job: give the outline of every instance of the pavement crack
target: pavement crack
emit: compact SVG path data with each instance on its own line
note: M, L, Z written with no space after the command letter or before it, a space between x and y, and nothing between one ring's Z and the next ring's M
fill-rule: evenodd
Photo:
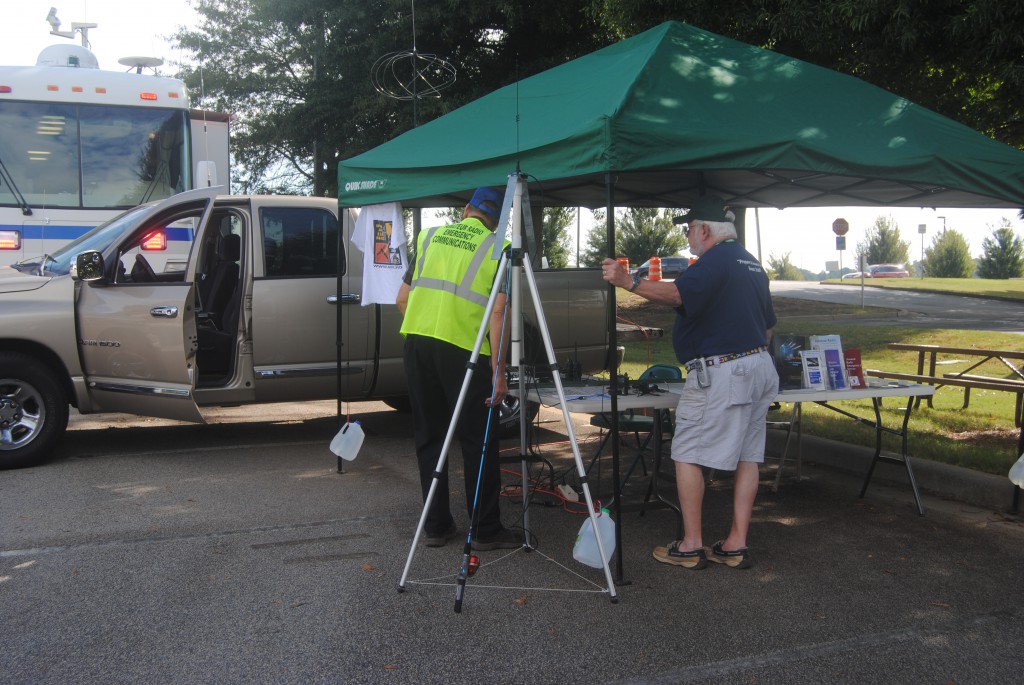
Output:
M136 545L211 539L221 539L254 534L283 532L318 528L329 526L389 521L391 517L375 517L363 516L286 525L266 526L193 534L173 535L86 542L29 548L0 550L0 559L44 555L68 551L109 548ZM351 537L366 537L354 533ZM295 544L305 544L304 540ZM264 543L270 545L277 543Z

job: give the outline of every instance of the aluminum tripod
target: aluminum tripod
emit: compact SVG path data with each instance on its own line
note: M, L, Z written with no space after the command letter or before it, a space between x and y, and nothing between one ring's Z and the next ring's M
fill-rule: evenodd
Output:
M512 229L512 255L502 252L498 269L481 322L460 391L398 587L399 592L403 592L431 502L434 498L473 373L476 367L493 308L511 259L515 268L525 277L534 303L536 318L552 373L576 467L594 532L598 529L597 516L568 408L554 351L530 261L522 246L524 203L529 217L529 200L525 188L525 177L517 171L510 175L496 234L495 251L501 251L503 243L501 227L508 226ZM526 415L525 409L526 395L522 348L522 313L521 278L512 277L509 295L512 307L511 326L512 364L519 367L520 439L523 479L522 488L524 529L526 534L525 548L530 548L528 505ZM457 579L455 611L460 612L467 578L471 548L472 516L470 530L466 540L461 567ZM610 553L606 553L600 535L596 539L611 601L617 603L617 596L609 565ZM482 461L478 472L483 473ZM486 449L480 460L485 458Z

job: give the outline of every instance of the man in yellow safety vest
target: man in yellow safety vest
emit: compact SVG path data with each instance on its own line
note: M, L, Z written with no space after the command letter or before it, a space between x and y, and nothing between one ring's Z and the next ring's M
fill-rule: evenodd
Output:
M439 482L424 522L425 545L438 548L459 535L449 504L448 460L440 473L435 473L440 454L459 396L500 262L494 255L495 230L501 214L502 193L490 187L480 187L464 209L462 222L420 232L415 258L396 299L404 318L401 331L405 338L404 361L412 410L417 457L424 501L435 475ZM464 461L466 503L474 531L473 550L515 549L524 543L522 534L503 527L500 517L500 468L498 458L498 407L507 393L504 354L507 349L506 294L499 291L488 319L489 325L463 403L456 429Z

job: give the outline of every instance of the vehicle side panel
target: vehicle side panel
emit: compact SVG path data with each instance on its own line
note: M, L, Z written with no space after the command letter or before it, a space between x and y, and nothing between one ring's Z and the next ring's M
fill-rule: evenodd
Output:
M253 362L257 385L257 401L286 401L296 399L335 398L338 392L338 357L341 356L341 394L346 399L360 398L369 391L374 375L374 346L376 342L376 307L362 307L360 296L362 286L356 252L350 258L343 248L341 253L343 276L338 280L338 238L341 233L336 217L337 205L332 202L297 207L286 198L276 198L253 207L263 234L257 245L256 279L253 284L252 311ZM339 348L339 311L341 316Z
M158 284L134 284L108 287L84 285L79 292L77 314L79 349L86 379L96 410L125 412L191 421L203 421L191 396L194 383L194 361L197 345L192 283L162 283Z

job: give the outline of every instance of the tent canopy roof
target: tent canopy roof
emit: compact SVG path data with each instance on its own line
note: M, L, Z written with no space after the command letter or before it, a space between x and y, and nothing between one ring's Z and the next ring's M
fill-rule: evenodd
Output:
M855 78L675 22L667 22L641 34L500 89L339 165L339 202L348 207L398 200L409 206L461 206L478 185L502 186L517 168L531 180L531 201L538 205L600 207L608 205L607 181L612 181L615 206L689 207L703 192L715 192L734 205L750 207L879 206L950 207L1024 207L1024 152L993 140L965 126Z

